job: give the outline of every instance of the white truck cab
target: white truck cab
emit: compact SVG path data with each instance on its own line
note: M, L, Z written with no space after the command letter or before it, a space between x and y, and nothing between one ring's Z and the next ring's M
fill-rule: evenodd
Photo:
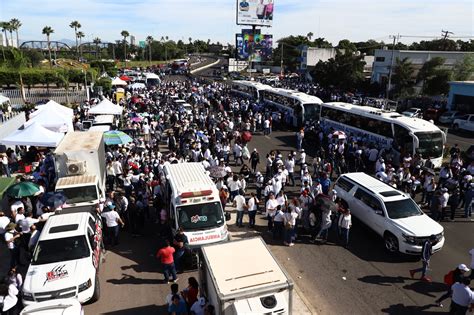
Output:
M352 214L363 223L383 237L386 249L390 252L399 252L407 254L417 254L421 253L423 242L433 235L438 239L432 250L437 252L444 246L444 228L424 213L408 194L402 192L367 174L360 173L348 173L340 176L334 185L337 196L346 201Z
M100 296L100 289L98 273L101 257L102 231L102 220L96 213L92 212L84 212L61 214L55 214L48 219L41 233L37 244L34 250L32 259L26 275L23 287L23 301L24 305L51 300L69 298L75 298L81 303L98 300Z

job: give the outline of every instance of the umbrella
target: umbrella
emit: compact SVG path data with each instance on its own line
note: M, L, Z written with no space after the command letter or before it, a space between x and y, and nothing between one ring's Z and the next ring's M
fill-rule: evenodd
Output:
M144 119L142 117L136 116L134 117L132 117L131 120L133 122L140 122Z
M334 133L333 131L333 136L337 138L338 139L346 139L346 134L342 131L335 131Z
M114 131L109 131L104 133L104 140L106 145L115 145L128 143L133 141L133 139L125 133L122 131L112 130Z
M242 140L246 141L247 142L251 141L252 137L252 136L251 132L247 131L244 131L241 136Z
M224 167L216 166L215 167L211 167L209 170L209 176L210 176L214 178L222 178L226 176L227 174Z
M64 194L57 192L47 192L49 193L45 193L41 199L41 202L45 205L52 208L56 208L60 207L64 205L66 201L66 198Z
M5 193L8 196L15 198L20 198L30 196L32 196L40 192L40 187L36 184L32 182L28 181L24 181L13 185L8 188Z
M120 76L120 79L124 81L131 81L131 78L125 75L121 75L123 76Z

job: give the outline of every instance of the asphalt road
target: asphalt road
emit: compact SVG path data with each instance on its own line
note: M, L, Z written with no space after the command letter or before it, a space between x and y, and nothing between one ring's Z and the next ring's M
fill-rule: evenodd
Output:
M382 239L355 219L349 249L344 249L334 243L335 236L331 235L327 244L311 244L303 239L293 247L286 247L272 240L269 234L265 232L266 221L259 218L256 229L240 229L237 237L263 236L278 259L287 269L306 299L319 314L436 314L445 312L450 300L445 301L446 308L436 308L433 301L442 294L445 288L442 282L445 273L460 263L469 263L468 251L472 248L472 228L474 223L460 219L456 222L444 223L446 240L444 248L433 256L429 273L433 280L430 284L411 279L408 270L421 265L417 257L389 254L384 251ZM147 236L132 239L126 232L122 233L122 242L118 247L108 252L100 271L102 297L99 302L85 307L86 314L166 314L163 301L168 291L168 285L161 283L162 276L157 262L153 256L158 247L158 239L154 234L156 230L151 220L147 225ZM289 150L293 147L294 136L292 132L275 132L269 137L255 135L249 146L252 150L255 146L263 156L272 149ZM179 285L183 289L189 276L195 276L194 271L180 275ZM237 230L231 220L230 230Z

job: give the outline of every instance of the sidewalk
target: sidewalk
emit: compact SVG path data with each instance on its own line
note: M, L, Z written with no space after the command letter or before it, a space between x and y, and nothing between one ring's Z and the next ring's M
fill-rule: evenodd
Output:
M227 221L228 229L231 235L231 239L240 238L248 238L262 235L260 232L252 229L244 228L237 228L235 224L236 217L235 208L228 204L225 211L231 213L231 220ZM317 314L317 312L311 304L302 293L294 280L293 305L292 309L294 315L307 314ZM265 226L266 221L261 220L257 214L256 225ZM248 216L244 214L244 225L248 224Z

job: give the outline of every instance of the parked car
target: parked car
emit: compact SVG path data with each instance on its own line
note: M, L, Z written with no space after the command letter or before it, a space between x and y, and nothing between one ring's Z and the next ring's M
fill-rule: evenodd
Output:
M412 107L414 108L410 108L405 111L402 112L402 115L413 118L421 118L422 114L422 109Z
M474 131L474 114L470 114L472 115L466 115L459 117L453 121L453 129L455 130Z
M39 302L64 298L75 298L81 303L99 300L100 290L98 270L101 261L102 233L102 222L100 216L93 211L89 212L83 212L60 214L55 214L48 219L41 233L37 244L34 250L32 259L24 280L22 298L25 306Z
M433 120L433 122L438 122L441 115L446 111L442 110L444 109L431 107L431 108L426 109L423 114L423 119L428 120Z
M444 112L439 118L439 122L445 124L452 124L454 120L465 115L457 111L446 111L448 112Z
M423 244L431 235L435 235L437 240L433 248L434 252L438 251L444 246L444 228L424 213L408 194L404 193L365 173L348 173L340 176L334 186L337 195L347 203L352 214L363 223L373 230L383 238L386 250L390 252L398 252L417 255L421 252Z

